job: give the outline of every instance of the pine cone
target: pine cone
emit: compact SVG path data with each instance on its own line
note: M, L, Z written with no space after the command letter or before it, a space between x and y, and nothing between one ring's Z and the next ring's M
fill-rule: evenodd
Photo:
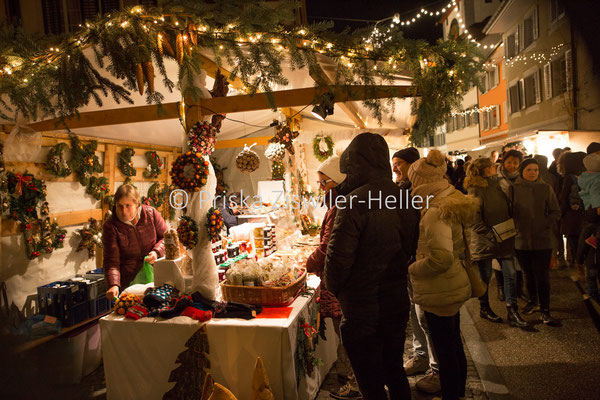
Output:
M246 173L250 173L258 169L260 164L260 160L257 153L249 149L244 149L246 150L241 151L236 158L236 166L241 172Z
M188 30L190 39L193 44L193 45L197 46L197 28L193 22L190 22L188 25Z
M162 47L171 57L175 57L175 53L168 40L168 36L164 34L162 34Z
M151 61L147 61L143 63L143 71L144 77L148 84L148 89L149 93L153 93L154 91L154 72L153 65Z
M184 44L183 35L179 32L176 37L176 44L177 60L179 64L183 64L184 50Z
M163 56L163 40L164 42L163 35L160 33L158 33L157 38L157 48L160 55Z
M136 75L138 90L141 96L144 92L144 77L142 65L142 64L137 63L139 64L136 64Z

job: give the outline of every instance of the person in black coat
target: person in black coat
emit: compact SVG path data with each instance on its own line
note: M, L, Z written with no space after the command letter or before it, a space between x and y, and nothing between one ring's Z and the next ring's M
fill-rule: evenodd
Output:
M228 196L222 195L218 196L215 200L215 204L221 212L223 219L228 231L231 227L236 226L240 224L239 220L237 216L240 214L240 210L241 196L239 192L234 192Z
M409 302L407 290L408 262L415 254L418 237L419 212L406 203L407 194L393 183L387 144L382 136L367 132L356 136L341 156L340 167L341 172L347 174L346 180L335 189L344 197L345 204L337 203L338 209L326 257L325 268L326 285L339 300L343 314L341 329L342 339L363 397L367 399L386 399L386 385L393 400L411 398L410 389L403 365L405 334L409 312Z

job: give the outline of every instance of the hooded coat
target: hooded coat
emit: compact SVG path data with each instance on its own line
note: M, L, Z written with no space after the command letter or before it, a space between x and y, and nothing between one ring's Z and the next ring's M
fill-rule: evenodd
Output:
M464 302L470 298L471 294L470 282L462 263L466 256L463 233L469 243L469 231L468 226L472 224L473 218L479 206L477 199L471 196L466 196L451 186L436 195L430 203L429 209L422 210L416 261L409 267L409 271L413 290L413 300L424 310L440 316L452 316L456 314Z
M511 257L514 253L514 237L501 242L497 242L491 228L495 225L506 221L511 218L511 211L508 199L500 187L497 177L469 177L465 184L468 194L472 195L480 200L480 204L475 215L474 223L471 227L472 232L470 243L470 247L472 254L472 259L475 261L493 258L504 258Z
M347 200L343 206L339 204L326 256L325 273L327 287L339 300L345 319L375 323L392 314L408 312L407 273L409 260L414 254L416 248L419 213L408 204L401 204L407 194L393 183L387 143L382 136L364 132L355 138L341 156L339 169L348 176L336 189ZM395 199L396 205L385 204L386 199ZM382 198L382 203L372 199Z
M167 225L158 211L151 206L141 205L140 218L135 226L124 223L117 218L114 208L112 215L103 225L103 252L104 256L103 265L108 287L118 286L122 289L127 288L142 267L144 258L150 251L156 251L158 258L165 256L164 234L167 229Z
M512 186L510 195L517 234L515 240L515 249L520 250L539 250L552 249L553 238L552 227L558 220L561 214L558 202L550 186L544 182L539 177L536 181L532 182L519 177Z

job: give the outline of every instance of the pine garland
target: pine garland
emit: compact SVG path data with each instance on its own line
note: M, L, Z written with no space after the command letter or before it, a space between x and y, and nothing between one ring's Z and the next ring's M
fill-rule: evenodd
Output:
M95 140L84 145L79 139L79 138L73 135L71 138L72 146L72 158L68 163L69 166L75 173L81 185L87 187L94 172L103 172L103 167L99 162L96 152L98 144Z
M371 28L336 34L327 23L288 29L294 19L292 2L281 4L275 9L256 0L203 1L195 0L172 0L163 8L143 9L139 6L108 14L88 22L78 31L58 45L48 43L52 38L31 37L16 29L5 29L0 34L0 50L0 118L8 119L16 110L32 120L42 117L66 117L78 114L78 109L91 102L102 107L102 98L110 94L117 102L133 103L131 91L145 92L148 104L159 104L165 97L154 88L155 67L168 91L173 91L175 78L184 89L183 97L198 99L202 93L191 83L201 67L201 51L208 49L214 53L217 64L227 63L233 67L230 79L239 78L251 95L260 90L268 94L272 106L276 107L272 93L273 85L286 85L289 81L284 75L283 62L297 69L302 68L314 71L317 84L325 90L330 83L320 73L317 56L322 53L338 63L334 85L373 85L378 82L385 84L393 82L399 70L406 70L413 78L413 93L422 97L420 101L413 97L412 111L418 119L411 136L413 142L431 135L460 104L463 95L478 78L483 69L476 46L464 40L448 40L431 45L424 41L404 38L399 26L389 27L389 32L373 35ZM368 100L363 103L379 122L393 109L381 100ZM178 77L166 76L165 58L178 60L179 66ZM95 56L93 62L84 55L84 48L91 48Z
M130 147L125 147L119 154L119 168L123 174L127 177L136 176L137 171L133 166L132 158L135 154L135 150Z
M46 170L51 174L58 177L64 177L69 176L72 172L64 157L63 153L68 147L66 143L59 143L50 149L47 160L45 166Z
M26 222L21 222L21 226L23 231L25 247L27 256L30 260L37 258L45 254L51 254L55 249L63 247L63 243L66 236L66 230L59 227L56 222L50 222L49 218L42 219L31 219Z

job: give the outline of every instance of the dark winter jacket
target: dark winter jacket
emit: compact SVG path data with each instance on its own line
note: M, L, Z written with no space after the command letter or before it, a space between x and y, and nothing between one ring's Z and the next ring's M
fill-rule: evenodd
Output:
M517 233L515 243L515 249L522 250L543 250L552 248L552 226L560 217L560 210L557 199L553 192L551 187L539 178L535 182L531 182L519 177L516 180L510 191L510 196Z
M557 177L549 171L547 167L548 163L548 158L543 155L535 155L533 158L537 161L539 168L539 175L543 181L551 186L557 198L560 190L559 185L559 181Z
M579 187L577 183L577 177L574 175L567 175L563 180L562 188L558 196L558 200L561 212L560 227L560 232L565 235L570 236L578 236L580 232L583 220L584 204L579 195Z
M151 251L155 251L159 258L164 256L164 234L167 229L167 225L158 211L150 206L142 205L139 220L135 226L124 223L118 219L114 210L112 215L105 223L103 227L103 252L104 256L103 267L108 286L118 286L122 289L126 288L135 277L143 265L144 257Z
M337 193L335 189L326 196L325 203L329 208L324 217L320 232L320 244L308 258L306 264L308 272L315 273L322 278L324 268L327 249L331 235L337 210L335 206L335 197L337 197ZM327 289L325 284L321 287L320 312L323 317L341 317L342 313L339 302L331 292Z
M451 178L451 182L456 189L462 192L465 192L463 185L466 175L465 170L462 166L458 166L455 170L452 177Z
M474 223L471 227L472 234L471 235L470 248L472 255L474 261L492 258L504 258L511 257L514 253L514 237L501 242L497 242L492 231L491 227L507 220L511 218L510 211L510 204L506 196L500 187L497 177L477 177L475 178L469 178L465 183L468 193L479 199L481 203L476 214Z
M362 133L355 138L341 156L340 170L347 175L346 180L337 187L338 193L347 199L343 208L339 203L325 262L325 273L327 286L340 302L344 318L373 324L384 319L397 321L402 318L407 318L409 305L407 291L407 275L409 259L415 254L418 237L419 212L405 203L407 193L401 190L393 183L391 169L388 158L388 147L383 137L370 133ZM384 202L395 198L396 205ZM372 199L382 198L381 203Z

